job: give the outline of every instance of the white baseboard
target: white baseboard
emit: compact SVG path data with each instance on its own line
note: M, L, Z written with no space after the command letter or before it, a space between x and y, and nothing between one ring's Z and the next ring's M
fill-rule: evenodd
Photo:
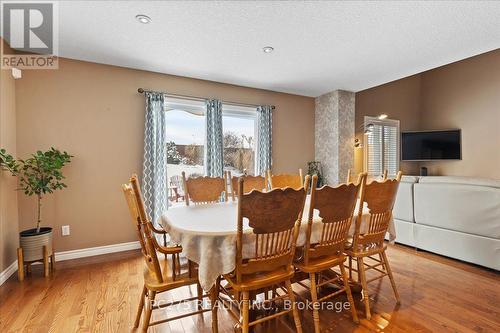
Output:
M56 262L86 257L95 256L106 254L126 251L130 250L139 249L140 245L139 241L132 242L122 243L117 244L94 247L74 250L58 252L55 252ZM13 274L17 271L17 260L15 260L10 266L0 273L0 286Z
M56 262L61 261L87 257L100 255L131 250L138 249L141 247L139 241L133 241L135 242L122 243L110 245L95 247L74 250L59 252L55 253L56 258Z
M17 271L17 260L15 260L11 265L7 267L4 271L0 272L0 285L1 285L13 274Z

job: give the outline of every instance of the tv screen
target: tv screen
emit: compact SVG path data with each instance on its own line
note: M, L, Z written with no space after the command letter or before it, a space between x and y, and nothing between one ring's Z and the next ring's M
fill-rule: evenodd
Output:
M455 130L429 131L407 132L402 132L401 137L401 155L403 161L441 160L454 160L461 159L461 130Z

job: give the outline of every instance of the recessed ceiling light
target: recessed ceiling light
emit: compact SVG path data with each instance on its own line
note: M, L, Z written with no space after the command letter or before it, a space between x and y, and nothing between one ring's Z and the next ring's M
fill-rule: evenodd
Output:
M378 117L379 120L382 120L387 118L389 116L386 114L380 114Z
M151 22L152 21L150 17L146 15L140 14L136 15L135 17L140 23L147 24Z
M274 48L270 46L267 46L263 48L263 52L266 53L270 53L274 51Z

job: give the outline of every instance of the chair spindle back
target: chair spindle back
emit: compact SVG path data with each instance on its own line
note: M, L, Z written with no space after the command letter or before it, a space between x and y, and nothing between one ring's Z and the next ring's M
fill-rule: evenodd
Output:
M383 246L384 238L389 226L390 221L392 217L392 212L402 174L400 170L395 179L386 179L382 181L373 181L369 183L362 189L360 197L360 202L355 232L354 236L353 245L356 250L360 248L374 248ZM369 210L369 217L368 228L365 233L360 234L360 223L363 213L363 205L365 202Z
M133 174L129 184L123 184L122 187L132 220L137 232L141 247L141 251L149 270L154 274L159 283L163 282L162 274L156 250L155 244L156 241L149 225L150 221L146 217L146 212L145 212L141 194L138 184L137 176Z
M292 189L294 188L274 189L269 192L253 191L244 195L244 179L239 179L238 202L238 221L236 263L236 280L241 282L241 275L276 270L282 268L292 270L292 263L306 196L308 188ZM255 240L253 256L244 260L242 256L243 244L243 219L247 219L256 237ZM306 187L309 182L309 176L307 176Z
M308 224L304 257L304 261L307 266L309 259L327 256L338 255L343 253L348 234L354 214L359 192L366 182L366 174L360 174L356 183L342 184L336 187L331 187L326 185L318 189L313 186L311 189L311 200L309 208ZM318 210L322 222L320 240L311 245L311 240L314 212L314 210ZM312 178L312 183L315 184L317 177L315 174Z

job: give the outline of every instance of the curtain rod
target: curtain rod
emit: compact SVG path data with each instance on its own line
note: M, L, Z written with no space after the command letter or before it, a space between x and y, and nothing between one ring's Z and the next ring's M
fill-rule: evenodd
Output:
M138 88L138 93L151 92L157 93L161 93L168 97L176 98L180 98L198 101L203 101L207 100L207 98L196 96L174 94L144 89L142 88ZM256 107L261 106L259 105L251 104L247 103L243 103L228 101L224 101L223 99L222 103L225 104L233 105L237 106ZM270 107L275 110L275 108L274 104Z

